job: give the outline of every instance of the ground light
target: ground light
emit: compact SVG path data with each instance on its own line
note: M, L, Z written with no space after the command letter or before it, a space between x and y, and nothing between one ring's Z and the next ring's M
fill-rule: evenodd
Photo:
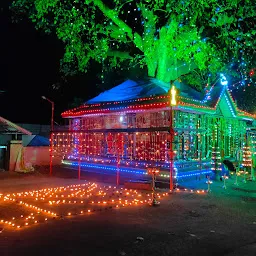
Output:
M226 189L226 180L229 178L226 174L222 176L223 182L223 188Z
M131 189L119 188L112 186L99 186L98 184L88 182L83 184L79 184L49 188L45 188L38 190L25 191L16 193L12 193L0 194L0 200L1 206L5 207L10 213L8 218L1 216L2 212L0 212L0 225L17 230L22 230L37 225L51 221L58 220L65 218L72 218L79 215L88 216L97 213L101 213L107 210L119 209L125 207L136 207L152 203L152 194L144 191L139 191ZM205 194L205 190L191 190L185 189L183 190L177 189L177 193L188 193ZM155 200L160 200L169 195L166 191L161 193L155 193Z
M236 180L234 184L234 185L238 186L239 185L238 182L238 176L240 176L240 172L238 171L239 169L237 166L236 173Z
M243 176L243 183L246 183L246 175L249 173L245 170L241 170L243 171L239 171L240 175L242 174Z
M208 175L207 177L207 181L206 182L208 186L207 192L209 192L207 193L211 192L210 186L213 182L210 180L210 176Z
M160 205L160 202L158 201L157 200L156 194L156 190L155 186L156 176L159 175L160 171L158 168L147 168L147 173L152 176L152 200L150 204L152 205L150 206L155 206Z

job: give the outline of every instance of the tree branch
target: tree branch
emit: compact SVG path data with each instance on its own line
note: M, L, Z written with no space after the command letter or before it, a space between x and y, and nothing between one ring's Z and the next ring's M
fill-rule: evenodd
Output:
M119 27L113 24L111 25L110 25L106 27L106 31L107 31L110 38L114 39L114 41L118 41L124 43L124 42L127 43L133 42L133 40L127 38L125 34L119 29ZM111 41L110 39L109 41Z
M125 5L128 3L133 2L133 0L129 0L123 3L119 6L119 10Z
M153 39L154 35L155 31L156 33L156 29L155 25L157 21L158 18L155 14L154 16L153 10L148 9L141 3L137 5L137 6L141 8L141 12L143 17L145 21L144 29L145 37L147 37Z
M118 51L109 50L107 53L107 56L112 57L116 57L122 59L132 59L132 58L129 54L128 52L124 52Z
M142 52L143 50L143 45L141 36L137 33L133 33L132 29L124 22L118 17L118 13L114 10L110 9L100 0L94 0L93 3L96 6L101 10L104 15L110 19L125 33L127 33L127 35L135 44Z

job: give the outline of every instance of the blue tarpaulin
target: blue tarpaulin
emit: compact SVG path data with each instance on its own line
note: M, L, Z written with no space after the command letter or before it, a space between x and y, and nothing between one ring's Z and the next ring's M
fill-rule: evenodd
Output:
M36 135L32 136L29 136L29 138L27 138L24 146L34 146L38 147L39 146L49 146L50 144L50 142L48 138L42 136Z

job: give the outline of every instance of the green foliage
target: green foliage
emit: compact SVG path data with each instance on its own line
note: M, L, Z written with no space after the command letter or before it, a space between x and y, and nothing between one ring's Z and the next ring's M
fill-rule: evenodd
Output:
M71 108L75 108L81 106L83 103L84 105L85 100L81 98L76 97L75 96L71 102L69 102L68 107Z
M206 85L208 80L207 79L207 75L203 75L202 72L201 73L199 69L195 70L193 70L193 71L187 74L182 77L186 82L189 85L195 89L199 91L203 90L202 85Z
M128 67L136 65L148 67L148 74L166 82L176 79L181 76L187 76L187 79L199 86L201 78L196 78L196 74L201 72L205 75L211 74L212 79L219 72L235 72L230 65L232 63L246 62L242 72L247 72L255 63L251 62L255 59L255 4L249 0L228 0L224 1L214 0L185 0L181 1L173 0L77 0L72 1L66 0L14 0L12 10L17 15L26 13L35 24L37 29L42 29L48 33L56 33L57 37L65 43L65 54L62 61L63 70L69 71L76 66L80 72L86 72L91 60L101 63L105 63L109 68L116 67ZM193 72L194 68L200 72Z

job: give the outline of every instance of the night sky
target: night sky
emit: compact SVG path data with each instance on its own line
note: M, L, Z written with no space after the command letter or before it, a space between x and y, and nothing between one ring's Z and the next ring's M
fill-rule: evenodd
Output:
M41 31L37 31L32 23L26 17L19 23L11 23L11 15L8 5L11 1L7 0L1 0L6 4L1 9L0 17L1 49L0 61L1 75L0 90L6 91L0 94L0 116L8 119L13 122L46 124L50 123L51 107L50 103L41 99L41 96L44 95L55 102L55 120L59 123L63 122L60 113L70 107L70 104L73 100L75 96L86 100L97 95L102 89L95 84L99 83L95 73L98 70L92 70L92 73L85 75L78 75L72 78L66 78L59 72L59 64L64 52L62 43L53 35L46 35ZM59 90L54 89L52 85L61 85Z

